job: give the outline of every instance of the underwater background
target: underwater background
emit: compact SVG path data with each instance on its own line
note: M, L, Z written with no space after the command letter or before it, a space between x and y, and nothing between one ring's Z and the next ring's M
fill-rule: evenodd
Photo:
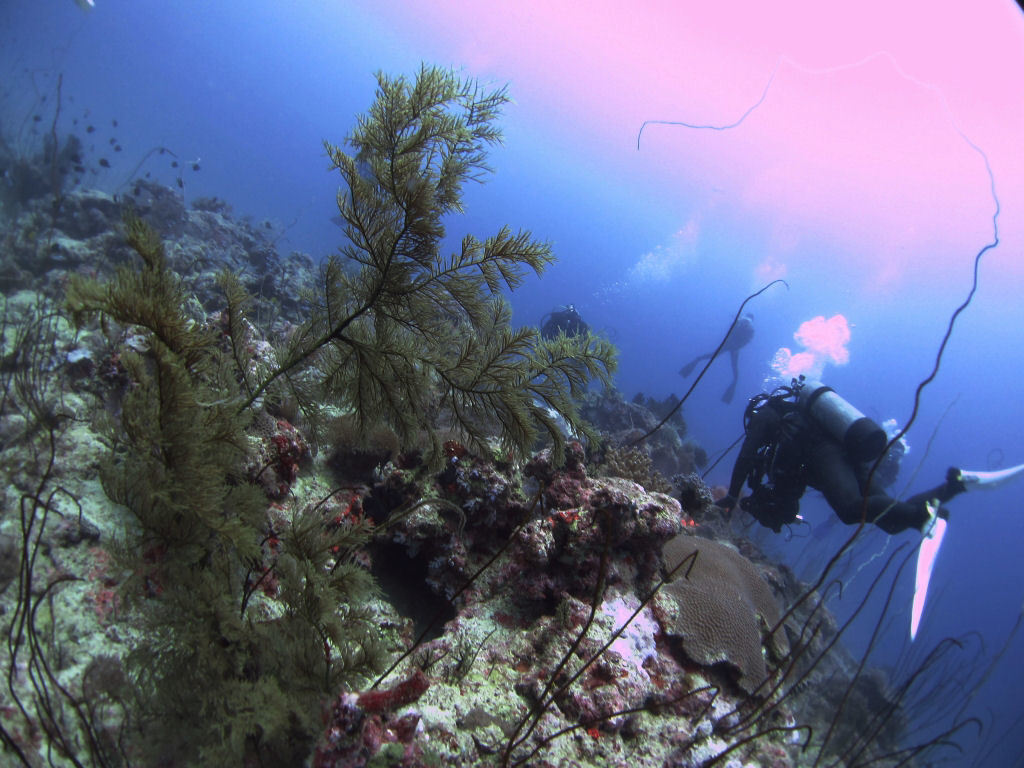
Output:
M61 78L60 134L79 132L86 149L80 186L121 195L142 172L191 200L216 196L262 231L278 252L303 251L318 263L339 248L338 174L329 172L323 142L340 143L375 97L375 72L413 75L425 61L497 88L507 83L512 100L499 121L505 141L488 156L495 174L465 190L465 215L451 221L447 240L523 227L550 244L557 262L510 294L514 326L533 325L567 303L620 350L615 385L627 401L639 392L659 400L684 394L694 380L677 374L684 362L717 346L743 299L773 280L784 279L750 302L756 337L741 353L737 397L724 404L729 364L717 359L682 408L688 433L714 460L740 436L746 398L802 372L814 373L877 421L908 422L916 387L931 374L952 314L970 296L970 304L956 319L936 376L923 391L897 487L913 492L937 484L951 465L987 471L1022 463L1024 348L1024 16L1010 0L953 5L911 1L858 3L642 2L263 2L100 0L88 11L71 0L43 0L0 7L0 108L7 139L28 151L51 126L57 77ZM895 609L872 655L872 665L906 669L946 637L966 637L977 670L999 659L977 688L962 691L967 712L986 726L957 733L964 752L943 751L942 765L1021 765L1024 753L1024 636L1011 633L1023 610L1024 481L951 501L949 531L935 572L921 632L912 645L906 635L913 576L905 570L893 596ZM812 490L801 505L806 524L777 535L754 527L746 534L803 578L812 578L850 533ZM838 617L850 616L885 556L915 537L869 531L849 554L847 589L829 605ZM856 657L869 644L874 620L853 623L844 640ZM734 452L704 476L709 486L727 484ZM976 256L999 237L978 261L977 291L970 295ZM153 147L173 149L176 167Z

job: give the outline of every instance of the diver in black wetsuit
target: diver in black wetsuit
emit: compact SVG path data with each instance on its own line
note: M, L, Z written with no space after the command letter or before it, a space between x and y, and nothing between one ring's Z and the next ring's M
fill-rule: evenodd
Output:
M565 308L551 312L543 317L540 330L541 336L545 339L552 339L562 333L568 336L580 336L589 332L589 327L572 304L568 304Z
M821 383L801 379L768 395L759 395L750 400L744 415L746 435L733 471L727 497L716 502L719 507L732 510L746 480L753 492L739 504L762 524L777 532L797 519L800 499L808 486L819 490L840 519L846 524L859 524L863 518L891 534L912 528L924 531L936 513L945 519L949 514L938 506L967 490L967 483L977 483L977 478L988 473L967 473L951 467L943 484L900 502L886 495L877 475L867 487L870 469L888 442L883 430Z
M739 350L751 341L754 335L753 315L747 312L736 323L726 338L721 350L729 352L733 376L732 381L723 394L722 401L729 404L734 396L739 374L738 367ZM681 368L679 374L685 377L689 376L700 361L710 359L715 352L709 352L698 356Z

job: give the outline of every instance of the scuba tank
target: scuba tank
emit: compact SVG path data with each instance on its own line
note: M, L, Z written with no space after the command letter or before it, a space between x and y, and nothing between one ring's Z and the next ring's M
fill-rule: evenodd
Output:
M816 380L802 380L798 401L807 417L839 441L851 458L862 463L872 462L881 454L888 442L885 431L876 423L827 386Z

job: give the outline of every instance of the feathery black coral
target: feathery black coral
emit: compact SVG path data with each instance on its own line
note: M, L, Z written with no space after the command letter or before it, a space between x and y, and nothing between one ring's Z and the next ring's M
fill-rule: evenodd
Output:
M571 401L593 377L606 382L616 364L613 346L593 336L546 341L533 329L511 330L509 309L500 292L517 288L529 270L540 274L553 259L549 245L506 227L484 241L467 234L454 253L444 254L445 216L462 212L462 188L467 181L481 181L487 172L486 149L502 138L494 123L508 97L504 89L484 93L474 81L463 82L446 70L423 66L414 81L379 74L376 101L341 147L325 143L332 169L339 171L345 185L336 198L347 241L322 270L322 292L311 307L310 317L279 356L282 364L251 394L248 404L285 383L290 395L305 393L305 403L332 402L354 413L364 428L386 422L404 439L422 431L433 434L439 420L461 431L472 446L497 435L505 450L521 454L530 449L541 430L551 436L560 454L564 436L554 417L561 416L576 431L585 431Z
M266 566L262 547L269 537L265 495L243 475L249 409L239 409L253 375L232 338L230 350L222 350L214 334L182 312L187 299L177 276L167 268L159 238L142 221L129 215L125 224L127 239L142 260L141 269L121 268L109 283L73 277L66 302L78 323L97 314L141 334L148 349L144 354L123 350L120 358L133 385L124 396L120 416L110 435L114 449L101 474L106 495L128 508L134 520L120 546L126 571L136 574L123 592L136 605L145 640L132 651L128 665L139 706L133 716L148 758L155 763L172 758L183 763L230 762L255 753L276 764L290 763L294 754L305 754L316 731L319 699L343 685L354 685L381 667L379 632L366 605L377 589L369 574L334 555L366 545L371 533L362 521L329 532L313 508L299 508L284 531L279 532L280 549ZM278 615L270 619L250 599L256 589L255 571L271 573L279 586ZM236 280L221 276L228 307L229 336L242 336L245 298Z

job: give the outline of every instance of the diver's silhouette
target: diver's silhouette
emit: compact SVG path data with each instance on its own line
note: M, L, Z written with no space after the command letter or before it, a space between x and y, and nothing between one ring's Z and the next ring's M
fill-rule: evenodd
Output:
M751 341L754 335L753 315L747 312L736 323L725 339L722 350L729 351L733 377L731 382L723 394L722 401L726 403L730 403L735 393L739 373L738 368L738 362L739 350ZM681 368L679 374L686 377L691 374L699 362L712 358L715 352L710 352L698 356Z
M565 308L546 314L542 319L540 331L542 338L551 339L563 333L567 336L574 336L583 335L589 332L589 327L572 304L568 304Z

